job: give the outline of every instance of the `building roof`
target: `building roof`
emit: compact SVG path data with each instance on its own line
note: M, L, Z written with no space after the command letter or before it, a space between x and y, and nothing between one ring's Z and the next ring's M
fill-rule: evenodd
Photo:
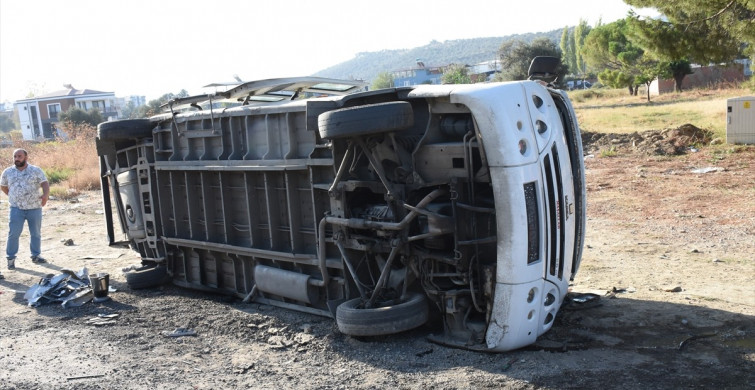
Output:
M32 101L50 99L57 98L74 97L80 97L90 95L113 94L113 92L107 92L89 89L82 89L80 90L75 88L69 84L65 85L66 89L60 90L39 95L29 98L18 100L19 101Z

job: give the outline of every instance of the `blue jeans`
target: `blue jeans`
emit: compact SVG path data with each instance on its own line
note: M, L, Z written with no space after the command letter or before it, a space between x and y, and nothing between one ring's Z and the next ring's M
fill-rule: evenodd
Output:
M41 232L42 212L41 208L25 210L14 207L10 207L9 220L9 231L7 240L6 253L8 258L14 258L18 252L19 238L23 229L24 222L27 221L30 235L30 250L32 258L40 255L41 251Z

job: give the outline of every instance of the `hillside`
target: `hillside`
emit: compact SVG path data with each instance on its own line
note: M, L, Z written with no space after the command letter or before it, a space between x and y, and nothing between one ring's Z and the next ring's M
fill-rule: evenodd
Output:
M472 64L495 59L498 49L503 42L510 40L521 40L528 42L540 37L546 37L556 42L560 41L562 29L558 29L549 32L517 34L501 37L494 37L452 40L440 42L435 40L423 46L409 49L387 50L357 53L354 59L338 64L317 72L315 76L351 79L359 79L371 81L381 72L415 68L417 59L422 59L427 66L437 66L455 63Z

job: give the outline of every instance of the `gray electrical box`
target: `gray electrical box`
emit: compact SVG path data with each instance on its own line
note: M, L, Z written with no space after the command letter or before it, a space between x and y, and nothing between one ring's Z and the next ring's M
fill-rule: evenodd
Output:
M734 144L755 144L755 96L741 97L727 99L727 126L726 130L727 138L727 143Z

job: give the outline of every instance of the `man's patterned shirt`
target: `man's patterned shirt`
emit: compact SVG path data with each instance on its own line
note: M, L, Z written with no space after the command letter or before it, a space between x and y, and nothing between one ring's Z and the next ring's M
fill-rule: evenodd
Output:
M9 188L8 198L10 206L25 210L41 208L41 203L40 184L47 180L43 170L36 166L27 163L25 170L18 170L15 165L7 168L3 171L0 180L0 186Z

